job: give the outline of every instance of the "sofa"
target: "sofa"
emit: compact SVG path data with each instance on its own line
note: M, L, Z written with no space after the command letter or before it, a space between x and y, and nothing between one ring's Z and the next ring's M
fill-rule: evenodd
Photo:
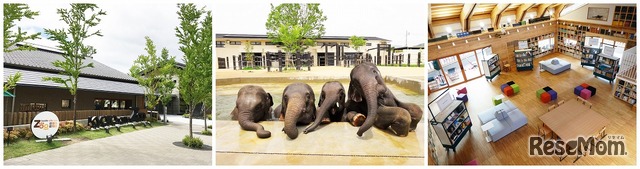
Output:
M568 62L558 58L553 58L548 60L542 61L540 63L540 67L545 70L555 75L560 73L571 68L571 64Z
M495 142L509 134L528 123L527 118L511 101L507 100L502 103L496 106L478 114L478 118L479 118L482 126L492 123L493 127L488 130L487 133L491 139L492 142Z

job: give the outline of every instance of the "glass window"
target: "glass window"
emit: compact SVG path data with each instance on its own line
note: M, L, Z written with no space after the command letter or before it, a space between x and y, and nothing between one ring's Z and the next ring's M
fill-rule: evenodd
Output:
M369 43L366 43L366 46L371 46L373 44Z
M261 45L261 42L257 41L251 41L251 43L250 41L251 45Z
M478 60L483 60L481 59L485 57L485 56L482 49L478 49L474 52L476 52L476 57L477 55ZM484 74L484 71L481 67L480 72L482 74Z
M463 82L464 80L460 66L456 56L452 56L444 58L438 60L442 65L443 70L445 74L446 79L450 86L451 85L452 85Z
M277 43L273 42L265 42L265 45L277 45Z
M225 43L224 41L216 41L216 47L224 47Z
M475 53L475 51L471 51L458 55L460 56L460 60L462 64L464 71L465 74L467 79L471 79L477 77L479 77L481 75L479 70L480 68L479 67Z
M110 106L110 100L104 100L104 104L103 107L108 109Z
M125 109L126 107L125 108L126 103L123 99L121 102L120 100L120 109Z
M626 43L622 42L618 42L616 41L615 43L614 52L613 56L616 57L620 58L623 56L625 45L626 47Z
M427 65L426 65L428 72L428 78L429 90L437 90L441 88L446 87L448 86L446 82L445 78L437 61L429 61Z
M118 106L119 104L120 103L116 100L115 99L112 103L111 108L116 109L120 106Z
M70 108L70 100L68 99L64 99L63 101L62 99L61 106L63 108Z
M228 44L233 45L241 45L241 42L239 41L230 41L230 43Z

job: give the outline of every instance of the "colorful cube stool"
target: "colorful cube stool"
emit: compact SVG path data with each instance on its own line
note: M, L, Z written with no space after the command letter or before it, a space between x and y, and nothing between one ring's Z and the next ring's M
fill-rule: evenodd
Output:
M516 83L512 81L511 81L510 81L505 84L510 85L512 85Z
M586 89L591 91L591 96L594 96L596 93L596 88L592 86L587 87Z
M584 88L583 87L579 85L580 86L576 86L574 89L574 94L578 96L580 96L581 92Z
M502 99L501 99L494 97L493 96L493 101L494 105L498 105L502 103Z
M503 91L506 96L510 96L514 95L514 91L512 87L510 86L506 86L508 87L505 87L504 91Z
M548 91L546 92L549 93L551 96L551 100L556 100L557 98L557 92L553 90Z
M544 87L543 90L547 92L551 90L554 90L548 86Z
M458 96L457 94L456 100L460 100L464 102L465 104L468 100L468 98L466 94L459 94Z
M582 83L580 86L584 87L582 88L587 88L589 85L585 83Z
M504 89L508 86L510 85L507 84L503 84L499 87L501 88L501 92L504 92Z
M517 93L519 93L520 90L519 85L515 84L514 84L509 85L513 88L514 92L514 94Z
M543 90L545 89L540 89L536 91L536 94L537 98L541 98L541 94L546 92Z
M540 95L540 100L544 103L549 103L547 102L551 101L551 95L549 93L545 92Z
M591 91L587 89L583 89L580 94L580 98L581 97L586 100L590 98L591 96Z

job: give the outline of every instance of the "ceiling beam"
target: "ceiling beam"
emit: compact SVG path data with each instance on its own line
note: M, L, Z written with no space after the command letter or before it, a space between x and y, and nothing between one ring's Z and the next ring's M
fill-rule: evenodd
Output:
M555 19L559 19L561 13L567 6L566 4L562 4L560 5L559 5L555 7L555 11L553 15L553 16Z
M475 3L465 3L460 14L460 20L462 31L463 32L469 31L470 27L470 18L473 14L475 7L476 9L477 4Z
M516 9L516 18L515 22L521 22L523 20L524 16L529 9L531 9L532 6L533 8L534 3L525 3L521 5Z
M542 17L547 10L548 12L548 8L552 5L554 4L542 4L538 6L537 14L537 18Z
M507 8L510 4L511 3L498 3L494 8L491 13L491 27L498 29L499 21L501 15Z

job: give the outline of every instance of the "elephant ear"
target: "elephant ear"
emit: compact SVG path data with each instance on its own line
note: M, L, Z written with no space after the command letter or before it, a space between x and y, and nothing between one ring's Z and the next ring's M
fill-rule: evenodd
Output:
M274 102L273 104L273 99L271 95L269 94L271 93L267 93L268 104L269 106L273 106Z
M354 86L358 85L352 81L351 81L349 85L349 92L348 90L349 99L354 101L357 102L361 102L362 100L362 95L357 91L357 87Z

